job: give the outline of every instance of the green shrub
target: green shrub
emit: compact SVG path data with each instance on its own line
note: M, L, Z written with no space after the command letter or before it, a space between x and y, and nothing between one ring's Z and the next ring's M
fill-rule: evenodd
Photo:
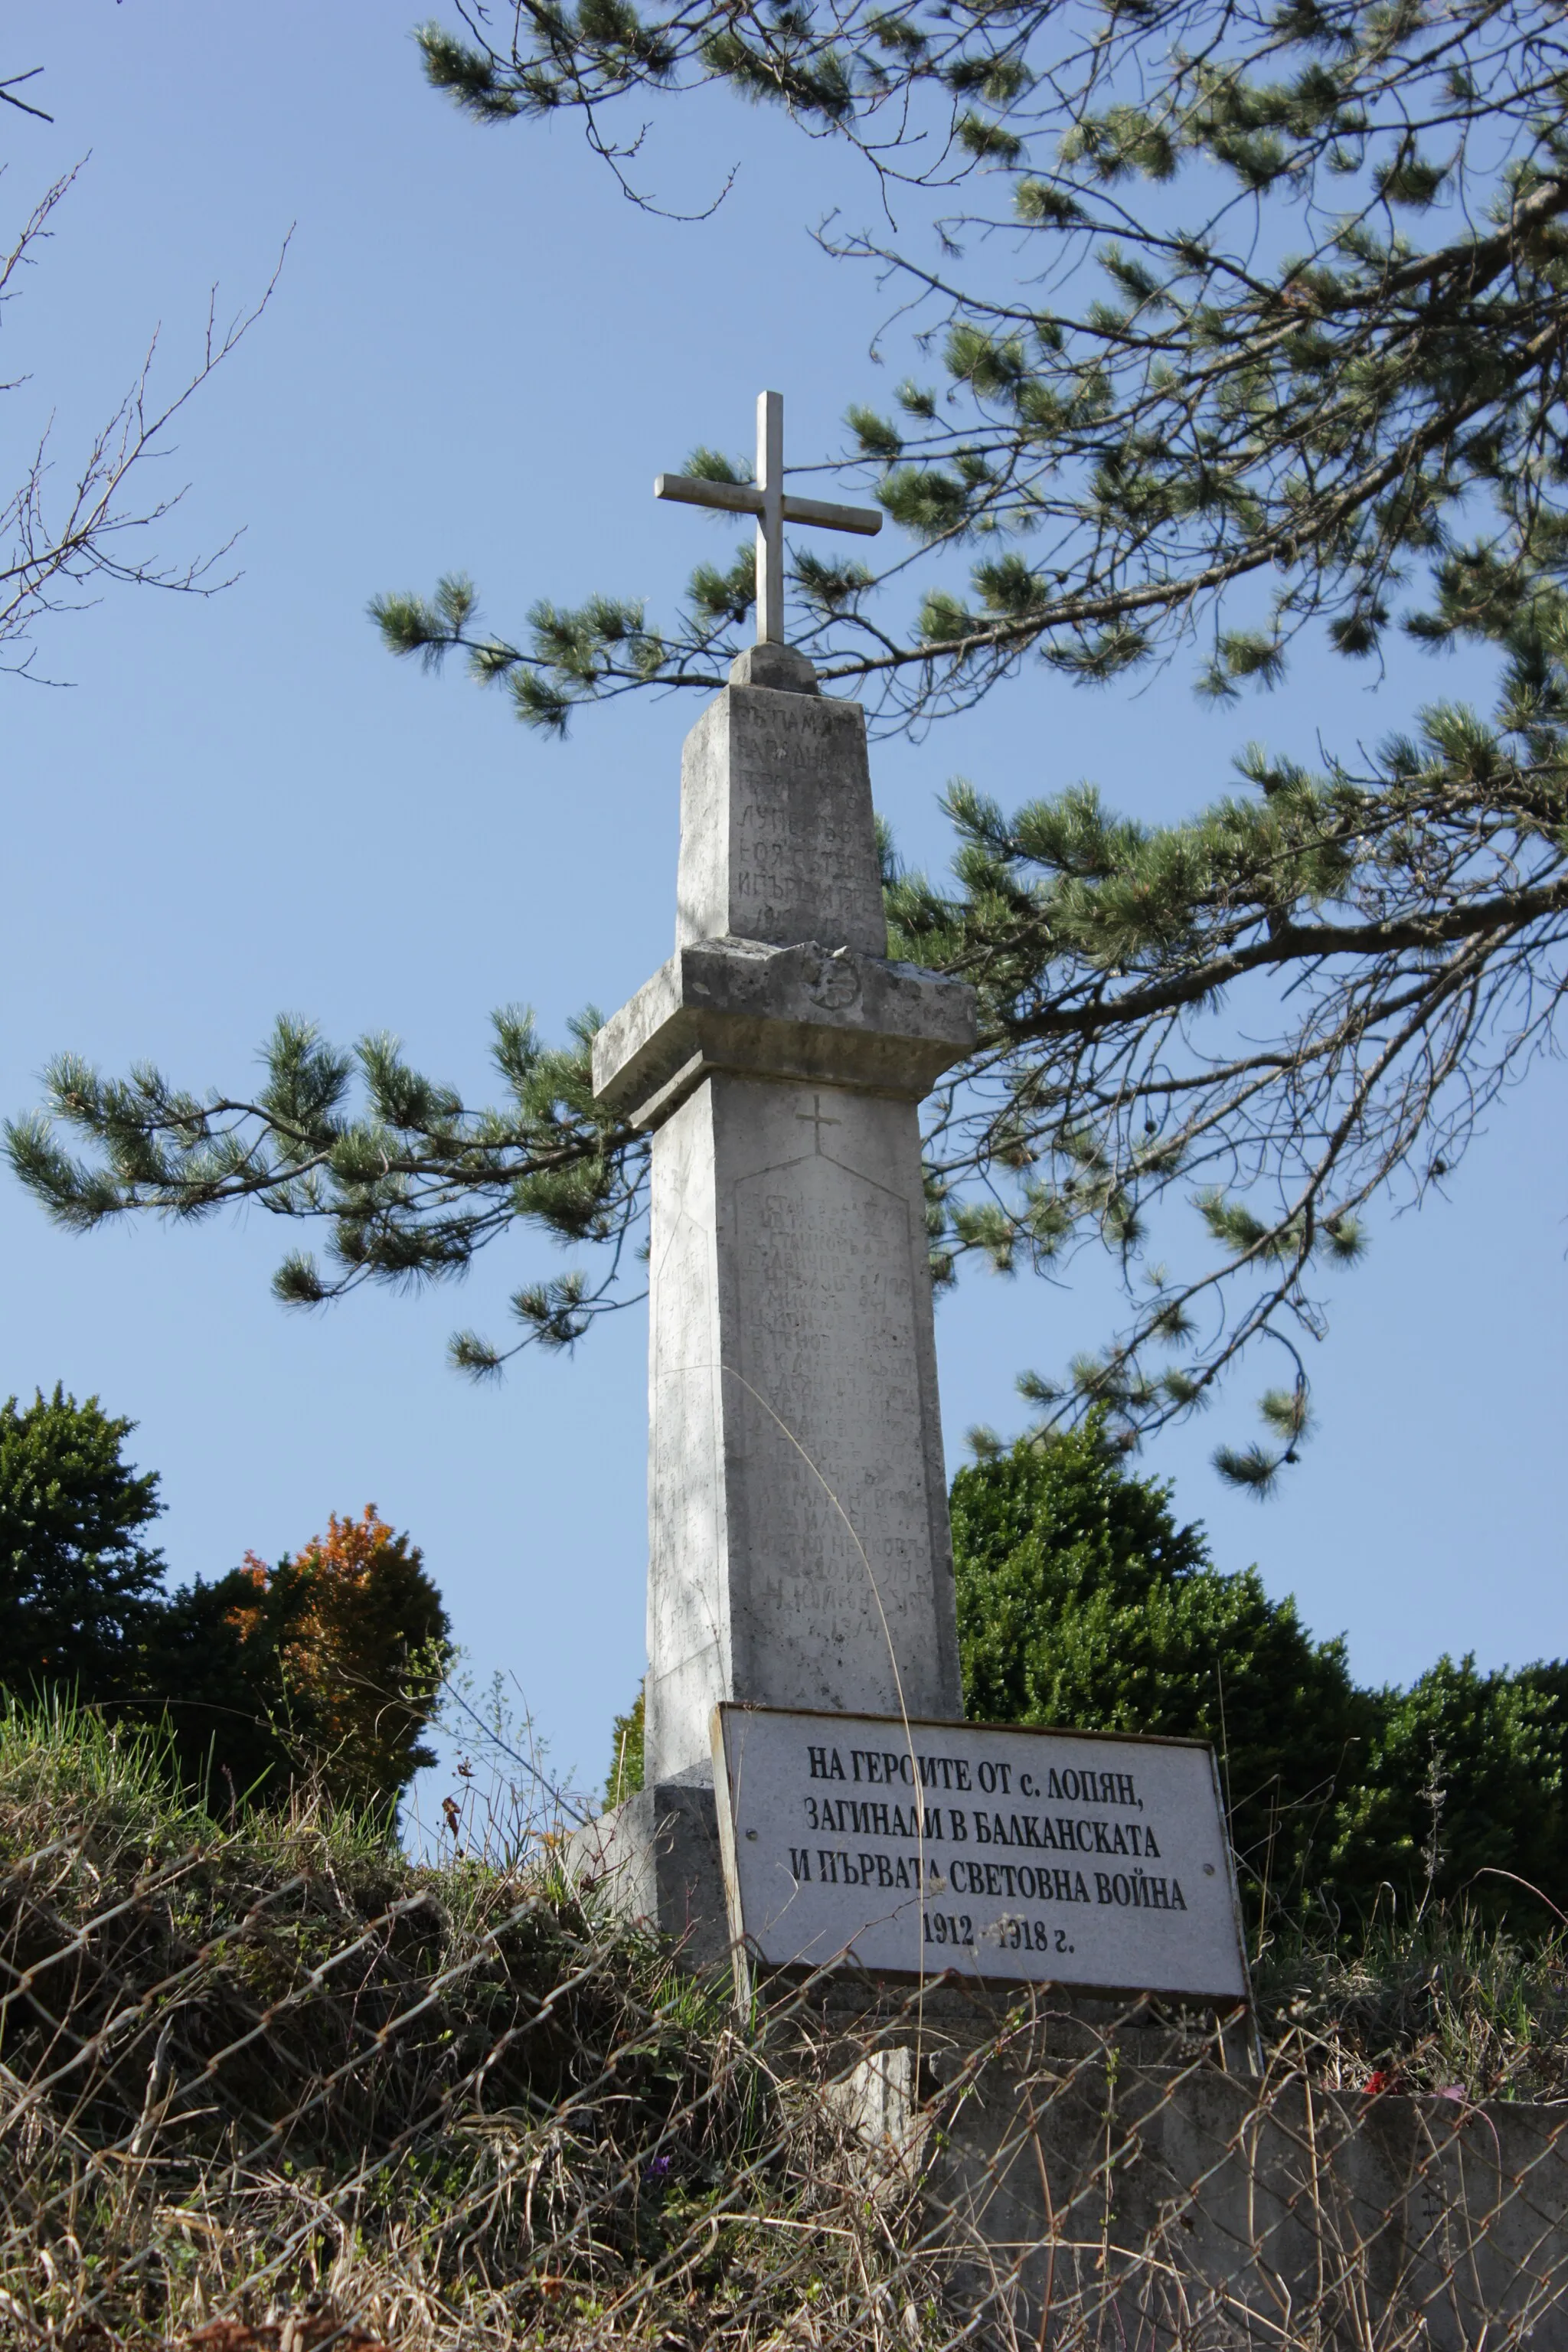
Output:
M247 1794L277 1798L297 1779L311 1780L331 1801L389 1811L416 1770L436 1759L422 1741L449 1651L449 1624L441 1598L407 1535L397 1535L370 1505L359 1520L331 1516L328 1533L271 1567L254 1555L217 1581L180 1588L153 1617L142 1644L138 1689L149 1706L169 1710L184 1766L221 1803Z
M305 1779L333 1802L360 1804L387 1816L414 1771L435 1758L422 1743L448 1650L449 1622L418 1551L368 1507L360 1519L331 1517L328 1532L272 1567L252 1555L226 1575L164 1592L163 1556L137 1539L160 1509L157 1474L135 1472L121 1457L133 1422L107 1416L94 1398L80 1406L58 1385L51 1399L0 1406L0 1691L15 1701L99 1707L116 1717L168 1727L169 1751L191 1788L205 1791L222 1813L247 1797L277 1801Z
M1199 1528L1175 1524L1167 1486L1130 1476L1093 1426L1042 1448L1026 1444L959 1472L951 1496L965 1711L980 1719L1207 1738L1218 1751L1240 1869L1256 1899L1305 1884L1330 1853L1336 1795L1375 1732L1375 1712L1351 1680L1342 1642L1313 1643L1290 1601L1270 1601L1255 1570L1227 1577L1214 1569Z
M1406 1910L1424 1896L1464 1896L1482 1915L1537 1915L1541 1907L1517 1882L1540 1889L1548 1905L1568 1906L1568 1840L1564 1834L1563 1773L1563 1718L1553 1682L1563 1670L1545 1666L1481 1675L1468 1654L1457 1664L1445 1655L1407 1690L1387 1689L1375 1694L1379 1725L1363 1768L1342 1791L1329 1891L1364 1913L1389 1889Z
M1046 1445L1026 1443L959 1472L951 1494L965 1710L975 1719L1205 1738L1219 1756L1243 1891L1254 1917L1315 1916L1349 1934L1383 1906L1406 1919L1434 1899L1463 1897L1479 1916L1541 1927L1568 1906L1568 1836L1563 1801L1568 1666L1547 1664L1486 1675L1445 1657L1407 1691L1360 1689L1352 1679L1342 1640L1313 1641L1291 1600L1271 1601L1254 1569L1228 1575L1215 1569L1200 1528L1175 1524L1168 1485L1132 1476L1097 1422Z

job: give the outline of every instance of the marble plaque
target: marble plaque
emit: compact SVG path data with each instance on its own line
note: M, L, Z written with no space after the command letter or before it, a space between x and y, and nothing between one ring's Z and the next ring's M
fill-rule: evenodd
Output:
M822 1969L841 1963L906 1979L951 1971L976 1978L1055 1982L1083 1990L1161 1993L1227 2007L1249 1997L1234 1884L1212 1749L1203 1743L722 1705L712 1710L713 1759L731 1936L762 1966Z

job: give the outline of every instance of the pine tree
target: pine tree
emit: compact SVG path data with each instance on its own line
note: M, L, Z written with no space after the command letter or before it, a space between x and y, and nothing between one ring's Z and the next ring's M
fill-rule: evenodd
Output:
M1562 380L1568 339L1568 51L1550 14L1462 0L1438 13L1373 0L1291 0L1282 8L1135 0L1002 14L977 0L664 13L616 5L517 16L513 46L489 44L481 11L420 35L428 78L487 124L577 116L624 179L616 110L667 108L713 82L863 153L879 182L944 190L941 251L845 240L917 298L933 361L883 408L851 406L838 466L864 477L899 531L886 577L808 552L794 564L795 634L835 691L861 693L893 724L959 710L1027 669L1086 686L1130 677L1193 647L1200 688L1225 699L1277 679L1304 629L1363 666L1399 631L1435 650L1468 639L1496 656L1489 711L1434 700L1366 755L1332 744L1315 767L1254 745L1233 788L1185 823L1131 824L1085 787L1006 805L966 782L948 794L957 848L951 880L887 869L894 951L974 982L982 1042L936 1104L929 1152L934 1267L1060 1270L1085 1243L1110 1250L1127 1304L1103 1348L1024 1387L1044 1429L1102 1410L1131 1439L1195 1409L1258 1338L1284 1347L1287 1381L1261 1395L1262 1437L1217 1449L1226 1476L1264 1493L1310 1430L1305 1343L1321 1335L1323 1282L1358 1255L1378 1200L1418 1200L1453 1172L1479 1115L1550 1045L1568 971L1568 517ZM410 1069L384 1037L342 1053L297 1023L279 1024L262 1093L190 1094L146 1069L115 1083L67 1056L52 1071L47 1111L9 1129L12 1164L56 1217L77 1229L144 1209L194 1218L247 1199L323 1225L330 1255L289 1255L279 1293L312 1304L359 1285L448 1278L520 1222L589 1250L597 1265L515 1290L512 1346L459 1332L457 1363L483 1375L521 1344L568 1347L629 1295L646 1202L646 1141L593 1106L583 1024L562 1052L510 1012L496 1020L500 1102L488 1108ZM746 562L701 565L668 625L608 589L575 609L542 600L513 635L489 626L463 577L374 604L387 645L434 667L456 656L534 726L559 731L583 705L651 687L721 685L751 607ZM743 464L702 448L689 469L740 477Z
M157 1605L163 1569L162 1554L139 1539L160 1510L157 1473L137 1473L122 1457L123 1444L137 1424L105 1413L95 1396L79 1404L59 1385L24 1408L14 1395L0 1407L0 1676L7 1692L25 1698L53 1685L93 1700L122 1687Z
M1561 560L1560 382L1568 266L1568 51L1550 11L1461 0L1439 11L1369 0L1293 0L1284 8L1201 0L1110 0L1003 16L976 0L801 5L737 16L726 2L671 11L613 8L522 15L498 47L481 14L420 34L427 78L481 123L580 117L600 152L617 109L638 121L714 82L868 158L880 184L950 189L931 248L847 235L832 249L891 278L920 310L921 344L940 353L933 381L902 383L886 409L852 405L839 467L870 472L882 507L919 545L973 556L966 594L916 567L914 609L890 612L869 573L810 559L795 568L801 641L826 668L912 718L970 703L1033 653L1072 679L1118 677L1195 638L1210 691L1276 676L1292 635L1317 620L1348 658L1374 656L1410 571L1426 571L1438 597L1416 620L1429 633L1528 609L1532 572ZM581 703L661 680L718 685L746 611L743 583L704 565L671 626L608 594L575 611L541 603L516 639L482 628L468 583L379 602L389 643L429 660L457 649L535 726L558 730ZM1247 581L1259 588L1227 628L1218 616L1227 591ZM744 477L745 467L702 450L701 469ZM906 593L907 547L887 562Z

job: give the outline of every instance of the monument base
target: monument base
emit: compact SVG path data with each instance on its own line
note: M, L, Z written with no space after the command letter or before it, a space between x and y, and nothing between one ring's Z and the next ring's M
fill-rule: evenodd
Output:
M688 1966L702 1968L727 1961L731 1946L711 1765L700 1764L637 1792L618 1806L572 1833L565 1849L566 1867L584 1894L596 1893L618 1916L653 1927L676 1941Z

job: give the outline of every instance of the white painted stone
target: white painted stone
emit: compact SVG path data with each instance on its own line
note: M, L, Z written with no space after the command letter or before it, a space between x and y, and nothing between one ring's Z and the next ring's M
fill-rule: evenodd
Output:
M732 1940L766 1967L854 1965L879 1975L964 1977L1054 1982L1083 1991L1153 1992L1228 2006L1249 1996L1213 1750L1200 1743L922 1721L721 1706L710 1728Z
M711 1771L708 1719L716 1702L958 1716L962 1705L917 1110L919 1098L975 1042L974 998L961 982L888 961L862 712L818 695L810 664L784 646L760 646L699 719L685 747L676 956L595 1039L595 1088L607 1108L652 1129L648 1653L646 1772L653 1807L690 1808ZM618 1846L612 1874L679 1931L663 1878L633 1868ZM716 1924L724 1904L716 1867L710 1894Z
M753 687L727 687L709 705L687 739L683 758L677 946L729 935L783 946L815 940L829 950L845 945L879 958L887 951L863 715L858 706L807 693Z
M682 1769L706 1753L710 1708L721 1697L786 1706L958 1715L962 1708L917 1119L912 1104L849 1091L715 1076L682 1104L656 1137L652 1212L649 1654L647 1745L650 1779Z

